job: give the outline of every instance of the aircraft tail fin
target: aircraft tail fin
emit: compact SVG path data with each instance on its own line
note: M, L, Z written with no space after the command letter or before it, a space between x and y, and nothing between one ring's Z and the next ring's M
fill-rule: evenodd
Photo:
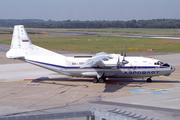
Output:
M24 25L15 25L14 28L12 39L10 49L6 54L7 58L19 58L24 57L25 52L22 50L26 50L32 47L33 46L31 41L24 27Z
M24 49L29 48L32 44L32 43L23 25L16 25L15 27L14 25L13 37L12 35L11 49L20 49L18 48Z
M32 43L23 25L15 25L14 28L10 50L6 53L6 57L9 58L24 58L30 56L37 56L35 57L40 56L62 56L60 57L64 58L66 57L60 54L58 54L54 52L40 47L32 44Z

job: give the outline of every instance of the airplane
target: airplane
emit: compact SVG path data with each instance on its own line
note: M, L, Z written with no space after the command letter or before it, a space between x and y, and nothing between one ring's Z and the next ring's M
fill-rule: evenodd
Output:
M147 78L147 82L152 82L152 77L161 75L168 76L173 72L175 71L175 67L172 66L167 63L163 63L162 61L152 58L140 57L134 57L126 56L126 53L116 54L110 54L103 52L98 53L93 56L80 56L68 57L43 48L32 44L32 43L24 27L24 25L16 25L15 24L11 43L10 50L6 53L6 57L9 58L16 59L20 59L31 64L42 67L49 70L65 75L74 77L93 78L93 83L99 83L97 82L104 83L106 80L106 78Z

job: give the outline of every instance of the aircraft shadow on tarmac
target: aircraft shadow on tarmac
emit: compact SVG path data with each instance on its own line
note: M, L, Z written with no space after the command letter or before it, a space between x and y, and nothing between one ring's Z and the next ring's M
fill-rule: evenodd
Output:
M98 84L105 84L105 85L104 89L105 88L103 92L115 92L121 89L126 86L131 85L131 87L144 87L141 85L146 84L151 84L151 83L147 83L146 80L139 79L138 81L138 79L126 78L111 78L109 79L104 83L94 83L95 85ZM61 85L68 86L74 86L72 87L83 86L88 87L88 83L92 83L92 79L80 78L74 79L65 77L61 78L51 78L45 77L41 77L39 78L38 78L32 81L33 82L35 82L47 84ZM161 83L180 83L180 81L164 80L153 80L152 83L158 83L156 84ZM79 84L79 83L83 83L84 84ZM63 82L67 82L65 83L63 83ZM60 82L61 82L62 82L61 84Z

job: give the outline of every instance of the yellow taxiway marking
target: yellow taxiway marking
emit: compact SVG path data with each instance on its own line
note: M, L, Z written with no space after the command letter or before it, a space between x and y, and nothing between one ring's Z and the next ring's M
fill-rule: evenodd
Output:
M114 85L112 86L116 85L120 86L124 86L124 84L122 83L94 83L91 81L84 82L70 81L60 81L48 80L45 79L43 80L44 79L40 80L36 79L38 80L34 79L25 79L23 80L0 80L0 82L24 82L39 83L46 83L61 84L76 85L82 85L80 86L85 85L100 85L98 86L102 85L100 86L110 85Z
M32 82L32 85L34 83L47 83L60 84L75 85L81 85L79 86L88 85L96 85L103 86L108 85L110 84L102 83L97 83L87 82L83 83L81 82L77 82L69 81L71 82L65 81L52 81L48 80L42 81L42 82L37 80L36 82ZM140 89L138 88L144 89L155 90L156 92L161 91L169 91L180 92L180 90L170 89L157 88L145 87L134 87L132 88L136 88ZM15 81L10 81L9 79L9 82L30 82L32 81L17 81L19 80ZM132 87L130 86L123 86L126 87Z
M65 81L55 81L51 80L53 81L47 80L42 80L44 81L39 80L41 81L35 80L33 81L35 82L31 82L34 80L31 80L30 79L26 81L24 80L25 81L21 80L4 80L0 81L1 82L26 82L39 83L49 83L60 84L61 82L61 84L76 85L104 85L102 86L106 85L110 85L109 84L101 83L97 83L87 82L83 83L81 82L77 82L69 81L71 82ZM168 89L158 88L144 87L133 87L134 88L149 89L157 91L173 91L180 92L180 90ZM132 86L124 86L126 87L130 87ZM122 85L123 87L123 84Z
M104 84L97 84L89 82L81 83L83 82L77 82L73 81L75 82L71 81L55 81L51 80L53 81L49 80L45 80L41 79L43 80L29 79L26 79L22 80L0 80L0 82L25 82L40 83L53 83L57 84L55 83L60 84L60 83L63 84L67 84L72 85L76 84L77 86L77 84L82 85L88 85L86 84L91 85L106 85Z
M170 79L180 81L180 79L173 78L171 77L161 76L159 76L163 78Z
M67 81L52 81L48 80L46 81L47 80L43 81L42 82L43 83L50 83L61 84L59 83L63 84L74 85L107 85L105 84L97 83L97 84L90 82L83 82L85 83L80 82L76 82L70 81L71 82ZM40 84L41 82L41 80L40 82L39 80ZM38 81L37 80L37 82L38 82Z
M170 73L173 74L180 74L180 73Z
M157 89L155 90L156 92L160 91L164 91L164 89Z
M148 89L158 91L173 91L180 92L180 90L172 89L155 88L147 87L134 87L130 86L131 82L129 85L125 86L124 85L124 83L94 83L91 81L84 82L70 81L60 81L48 80L44 79L43 81L43 79L41 80L25 79L23 80L3 80L1 81L0 79L0 82L30 82L30 83L34 81L34 83L48 83L61 84L76 85L82 85L80 86L87 85L97 85L101 86L110 85L119 85L117 86L121 85L119 86L129 87L135 88ZM180 79L173 78L164 76L159 76L163 78L170 79L180 81Z

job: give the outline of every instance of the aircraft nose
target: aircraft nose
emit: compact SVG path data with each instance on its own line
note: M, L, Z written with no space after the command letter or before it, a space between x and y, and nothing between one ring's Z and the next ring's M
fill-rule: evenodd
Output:
M171 70L174 72L175 71L175 67L171 66Z

